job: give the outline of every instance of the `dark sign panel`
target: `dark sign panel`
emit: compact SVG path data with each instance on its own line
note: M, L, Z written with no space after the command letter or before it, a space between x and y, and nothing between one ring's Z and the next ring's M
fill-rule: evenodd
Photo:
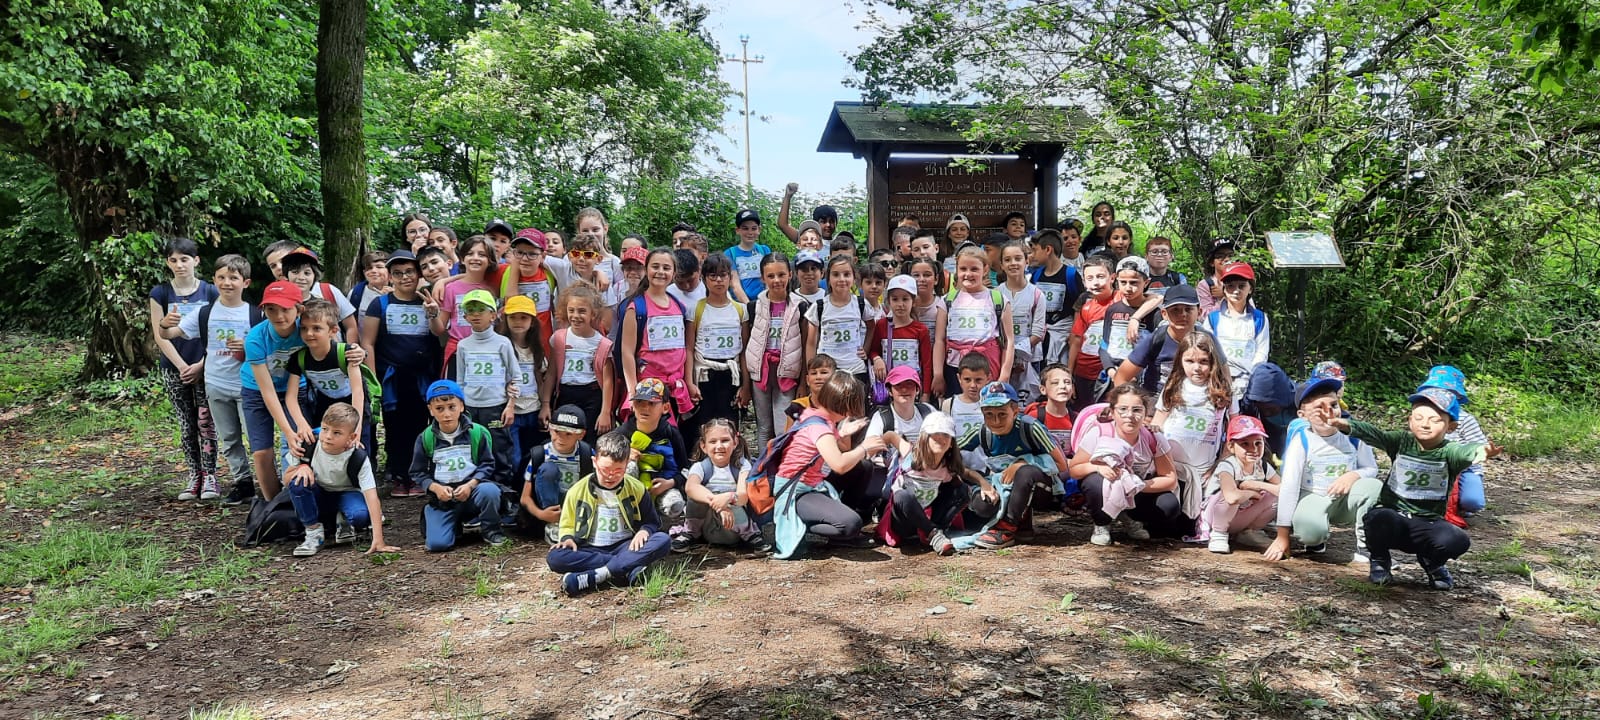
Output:
M1031 161L1019 158L976 159L975 164L954 164L951 157L925 158L890 158L889 163L889 211L893 222L906 215L916 215L924 228L941 229L952 215L958 213L966 215L975 231L1000 228L1003 215L1013 211L1024 212L1030 219L1035 216L1034 167Z

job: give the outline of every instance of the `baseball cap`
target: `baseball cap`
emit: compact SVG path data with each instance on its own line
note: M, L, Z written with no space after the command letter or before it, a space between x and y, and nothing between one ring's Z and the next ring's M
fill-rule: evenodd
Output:
M1240 262L1233 262L1224 266L1220 277L1225 281L1231 277L1237 277L1242 278L1254 283L1256 279L1253 269L1248 263Z
M809 249L798 252L796 258L796 267L808 263L815 263L819 265L823 264L822 256L818 251Z
M577 406L572 404L566 404L557 409L548 424L550 430L560 430L574 432L586 432L587 420L585 412Z
M971 223L965 215L958 213L951 216L946 225L946 231L947 231L956 224L961 224L971 229Z
M994 232L984 237L984 245L1003 245L1011 241L1010 236L1002 232Z
M290 265L298 266L304 264L310 264L315 266L319 269L321 268L320 259L317 253L305 247L299 247L283 256L281 263L286 270Z
M1230 422L1228 428L1228 437L1229 441L1253 437L1267 438L1267 434L1261 422L1257 418L1246 415L1237 415Z
M1428 403L1441 411L1453 421L1459 420L1460 408L1456 395L1448 390L1436 387L1424 387L1408 397L1408 401L1414 405L1418 403Z
M1314 395L1329 392L1335 392L1343 388L1343 381L1336 378L1319 378L1314 376L1298 386L1295 392L1295 403L1297 407L1304 403L1305 399Z
M508 237L513 237L517 234L510 224L500 218L492 218L485 227L483 234L488 235L496 232L500 232Z
M1166 308L1180 305L1199 306L1198 296L1193 286L1186 284L1181 284L1167 288L1163 296L1161 307Z
M1232 253L1235 249L1236 245L1232 240L1225 238L1215 238L1207 252L1207 261L1224 252Z
M996 381L985 385L981 391L980 398L980 407L986 408L995 407L1001 407L1018 402L1017 392L1008 383Z
M462 297L461 304L463 308L476 304L486 306L491 309L495 308L497 304L493 295L486 290L480 288L469 291Z
M761 221L759 214L755 209L745 208L737 212L735 219L735 226L737 227L747 221L753 221L759 224Z
M266 287L259 305L263 306L274 305L287 308L294 308L303 300L303 293L300 287L288 281L274 281Z
M1310 376L1311 379L1324 379L1328 378L1337 379L1342 381L1346 379L1346 373L1341 364L1335 361L1328 360L1319 362L1313 369Z
M1425 380L1418 388L1418 393L1427 388L1436 388L1443 389L1455 394L1460 404L1465 405L1468 401L1464 374L1458 369L1452 366L1442 365L1431 368Z
M511 243L514 246L521 243L531 244L541 249L546 249L548 244L547 238L540 230L533 228L526 228L517 232Z
M635 402L643 401L660 402L666 401L666 389L664 383L658 378L645 378L638 382L631 399Z
M808 220L801 223L796 229L796 237L804 233L808 229L816 231L820 236L821 232L821 226L816 220Z
M426 401L431 402L432 400L444 397L453 397L464 401L464 392L459 384L451 380L446 379L433 382L428 388L426 395Z
M537 316L538 313L536 304L531 298L525 295L518 294L512 296L506 300L504 307L504 312L507 316L519 313Z
M631 247L624 250L621 255L621 263L625 264L631 262L637 263L643 265L648 257L648 251L642 247Z
M390 254L385 263L385 268L391 268L398 263L405 262L417 264L415 256L408 250L397 250Z
M955 433L955 422L951 416L943 412L935 411L924 417L920 432L925 435L942 434L954 437Z
M1137 272L1146 278L1150 277L1150 269L1148 263L1144 258L1135 255L1131 255L1122 259L1116 266L1119 273L1125 270L1132 270Z
M888 386L892 387L908 381L916 383L919 389L921 388L921 383L916 369L909 365L899 365L890 369L886 375L885 382Z
M812 211L812 219L819 222L826 219L837 221L838 217L837 211L833 206L827 205L819 205Z
M885 297L889 291L900 290L906 292L914 296L917 294L916 282L910 275L896 275L887 283Z

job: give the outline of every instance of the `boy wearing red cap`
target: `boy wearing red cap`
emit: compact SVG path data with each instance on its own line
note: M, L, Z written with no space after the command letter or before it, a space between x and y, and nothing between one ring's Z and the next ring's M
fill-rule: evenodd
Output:
M303 297L302 289L289 281L275 281L265 289L259 306L267 320L251 329L245 340L245 360L240 369L241 401L254 472L264 498L270 500L281 488L274 455L274 429L277 425L275 419L284 415L283 399L288 387L288 360L296 351L305 346L298 330L298 306ZM301 393L301 387L292 390Z

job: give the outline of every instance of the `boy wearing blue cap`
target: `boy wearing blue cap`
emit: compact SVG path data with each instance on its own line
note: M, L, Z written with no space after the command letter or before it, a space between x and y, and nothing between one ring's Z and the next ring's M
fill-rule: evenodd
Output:
M426 397L428 408L433 421L417 438L409 475L428 495L428 504L423 510L424 538L428 552L442 552L455 545L457 524L478 523L482 539L497 547L507 540L501 528L500 503L502 488L491 479L496 467L489 430L465 417L465 393L460 385L450 380L439 380L429 386Z
M1367 513L1364 523L1370 559L1369 581L1379 586L1392 583L1390 550L1415 553L1433 589L1448 590L1455 586L1445 563L1467 552L1471 540L1465 531L1445 519L1448 502L1460 472L1485 458L1485 445L1452 442L1445 436L1456 427L1460 412L1456 395L1440 388L1424 388L1408 398L1412 404L1407 431L1386 431L1360 421L1329 418L1327 409L1318 409L1310 422L1331 424L1337 429L1387 452L1393 461L1389 476L1380 494L1378 505Z
M968 466L987 476L996 487L986 487L972 499L968 507L974 514L986 518L996 518L992 526L975 540L975 545L988 549L1001 549L1015 544L1017 531L1023 525L1036 487L1051 488L1047 473L1058 473L1067 468L1066 459L1043 424L1033 418L1019 414L1017 392L1006 382L990 382L980 392L980 405L984 420L982 425L968 430L957 444L966 453L976 453L981 462L973 462ZM997 490L1001 484L1010 488L1004 499Z
M1370 444L1356 442L1327 423L1325 419L1342 416L1339 404L1342 379L1314 376L1295 390L1299 419L1291 424L1283 456L1275 540L1262 555L1273 562L1288 557L1291 533L1313 554L1325 553L1330 525L1354 525L1357 538L1352 562L1369 563L1363 520L1377 501L1383 486L1377 478L1378 467Z
M1494 445L1477 420L1465 407L1468 403L1464 374L1454 366L1442 365L1431 368L1425 381L1417 388L1418 392L1430 387L1444 389L1454 394L1462 407L1456 428L1445 436L1453 442L1484 444L1487 448L1485 457L1496 457L1502 449ZM1465 517L1469 517L1484 509L1486 502L1483 480L1484 467L1480 462L1461 472L1450 509L1446 516L1454 524L1463 525Z

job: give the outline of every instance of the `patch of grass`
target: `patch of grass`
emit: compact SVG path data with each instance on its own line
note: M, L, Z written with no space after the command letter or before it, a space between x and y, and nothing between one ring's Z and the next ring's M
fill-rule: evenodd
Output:
M1289 697L1271 686L1259 670L1259 668L1251 671L1251 677L1241 685L1233 685L1225 672L1219 674L1216 684L1217 700L1236 709L1247 709L1250 716L1275 715L1285 712L1289 705Z
M810 693L800 692L782 692L768 696L763 703L763 709L760 716L764 720L829 720L838 717L835 713L816 703Z
M242 704L228 705L218 703L209 707L197 709L191 708L189 715L190 720L259 720L260 716L252 709Z
M1506 656L1480 650L1470 666L1448 668L1445 674L1470 692L1506 708L1525 710L1518 717L1549 718L1563 717L1563 710L1580 707L1591 701L1595 689L1600 683L1600 661L1582 652L1568 649L1551 657L1518 662Z
M72 346L60 344L44 336L8 333L0 336L0 408L23 405L43 400L67 387L68 382L82 369L83 355Z
M481 699L460 694L453 689L447 687L439 694L434 696L432 702L432 710L435 716L447 720L480 720L486 716L482 706Z
M636 598L627 613L630 618L636 618L657 611L667 598L691 594L699 574L697 565L692 565L692 560L678 559L652 564L646 571L640 584L631 591ZM699 562L704 562L703 556Z
M1299 605L1291 611L1292 623L1295 629L1303 631L1326 624L1334 612L1333 606L1326 604Z
M1066 683L1058 705L1057 716L1060 720L1106 720L1111 717L1111 710L1101 696L1100 688L1092 683L1073 680Z
M87 472L77 469L60 469L49 467L23 470L5 490L4 497L6 503L16 508L38 510L63 507L81 498L85 500L101 500L98 496L111 491L143 487L160 482L160 476L149 472L120 472L98 467Z
M1418 711L1416 717L1420 720L1441 720L1461 715L1461 708L1457 704L1439 697L1432 692L1419 694L1416 699Z
M1512 383L1499 381L1493 377L1475 375L1471 379L1472 411L1495 441L1505 446L1507 453L1517 457L1600 457L1600 408L1571 395L1561 397L1517 389Z
M893 665L885 661L877 659L873 659L867 661L853 670L853 674L871 677L875 677L887 674L891 672L895 669Z
M672 638L666 629L658 627L650 627L637 634L619 635L613 623L611 630L612 642L625 649L643 648L647 657L657 660L674 660L684 657L685 649Z
M498 593L502 574L502 566L494 565L478 562L470 570L472 581L471 592L473 596L480 598L492 597ZM468 572L465 568L462 572Z
M1123 647L1129 651L1152 659L1174 661L1181 660L1186 657L1186 652L1181 648L1175 646L1158 634L1144 630L1139 630L1128 634L1123 639Z
M398 561L402 557L400 553L386 552L379 552L367 556L369 561L372 565L380 567L388 565Z
M949 584L940 592L946 597L956 602L970 605L976 601L971 592L978 582L977 575L971 571L956 567L947 567L940 572Z
M1056 608L1058 612L1068 614L1074 612L1074 605L1077 597L1075 593L1067 592L1060 600Z
M1335 579L1335 584L1348 593L1370 599L1375 599L1385 597L1392 591L1392 586L1381 586L1372 584L1364 579L1351 577L1340 577Z

